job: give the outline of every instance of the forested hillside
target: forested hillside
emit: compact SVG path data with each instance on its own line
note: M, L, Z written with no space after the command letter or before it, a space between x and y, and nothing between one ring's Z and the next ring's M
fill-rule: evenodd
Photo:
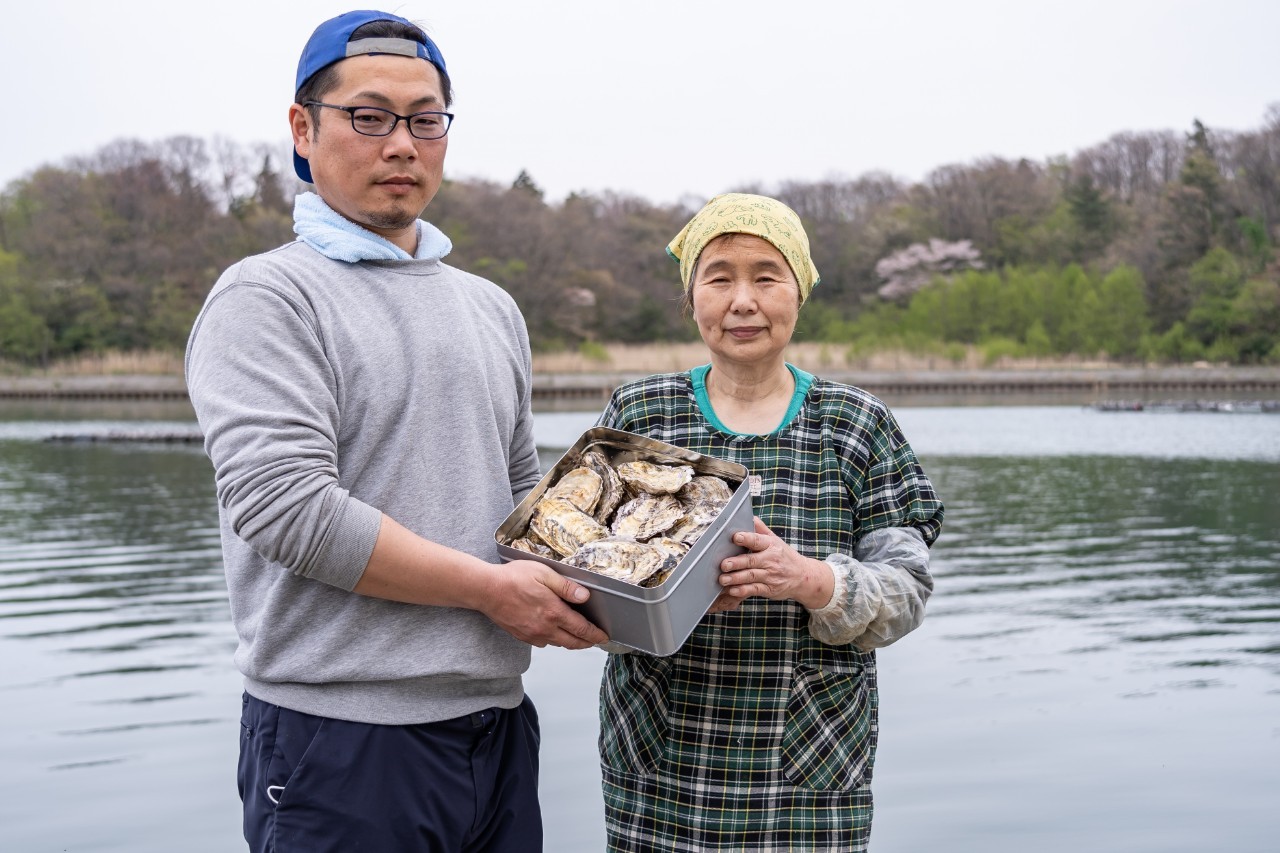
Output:
M1123 360L1280 363L1280 108L1277 103L1256 131L1216 131L1195 122L1188 131L1125 132L1078 153L1042 162L991 159L940 167L915 184L877 173L846 179L731 188L775 194L798 211L810 234L822 281L802 315L798 337L867 349L894 347L944 353L975 345L993 355L1104 355ZM241 257L291 240L291 196L301 189L270 148L180 137L153 144L122 140L78 161L38 169L0 193L0 360L39 365L61 357L107 350L180 348L201 301L222 269ZM695 333L677 309L678 276L663 247L703 199L668 207L623 194L577 195L548 204L532 176L521 174L512 184L448 181L426 213L455 243L450 263L486 276L510 291L526 314L536 349L596 348L599 343L689 340Z

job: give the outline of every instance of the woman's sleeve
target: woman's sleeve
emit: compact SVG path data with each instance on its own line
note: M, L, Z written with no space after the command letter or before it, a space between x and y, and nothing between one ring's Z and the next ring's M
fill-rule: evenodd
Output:
M618 391L616 388L611 394L608 403L597 420L595 426L602 426L614 428L621 428L622 415Z
M874 530L861 539L852 555L832 554L825 561L834 572L835 586L831 600L825 607L810 612L810 632L819 641L833 645L853 644L864 652L889 645L917 628L923 621L926 603L933 589L933 580L929 570L929 550L919 530L912 526Z
M852 644L865 651L889 645L917 628L923 621L927 601L933 589L929 548L939 533L943 517L943 505L890 412L886 410L866 438L865 464L849 466L845 475L856 507L856 522L862 534L851 555L832 552L825 561L833 571L835 586L831 601L820 610L811 611L810 632L819 641L833 645Z

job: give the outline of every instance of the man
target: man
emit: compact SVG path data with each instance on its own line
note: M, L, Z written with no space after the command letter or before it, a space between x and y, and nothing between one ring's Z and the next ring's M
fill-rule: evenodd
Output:
M531 359L525 325L513 301L494 284L441 263L451 246L446 236L418 218L440 187L449 125L450 85L444 58L422 29L395 15L365 11L344 14L318 26L300 57L290 120L298 175L317 189L299 196L294 212L297 241L229 267L211 291L187 344L187 383L215 472L231 612L240 638L235 660L245 679L239 772L246 838L254 851L538 850L543 838L536 791L538 723L521 683L532 645L586 648L608 639L567 604L585 601L588 591L536 561L498 562L492 533L539 477L530 410Z

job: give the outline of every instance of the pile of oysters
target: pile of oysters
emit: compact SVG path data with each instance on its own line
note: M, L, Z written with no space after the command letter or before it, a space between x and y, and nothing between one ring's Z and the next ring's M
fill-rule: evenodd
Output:
M696 474L692 466L635 460L614 465L602 449L593 446L581 455L575 466L547 488L532 510L526 532L509 543L512 547L640 586L653 587L663 582L690 548L728 504L734 489L720 477Z

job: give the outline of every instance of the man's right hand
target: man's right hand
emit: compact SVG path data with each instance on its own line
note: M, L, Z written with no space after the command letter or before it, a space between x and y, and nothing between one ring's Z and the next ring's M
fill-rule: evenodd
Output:
M580 604L588 599L590 592L587 588L559 574L544 564L530 560L518 560L493 566L498 574L491 597L478 609L498 625L518 639L538 647L550 645L571 649L588 648L608 641L607 635L566 603Z
M565 602L580 603L588 599L590 590L537 561L521 560L496 565L420 537L384 514L375 547L364 572L354 591L359 594L407 603L469 608L481 612L516 638L539 647L553 645L571 649L581 649L608 641L607 635L574 610Z

